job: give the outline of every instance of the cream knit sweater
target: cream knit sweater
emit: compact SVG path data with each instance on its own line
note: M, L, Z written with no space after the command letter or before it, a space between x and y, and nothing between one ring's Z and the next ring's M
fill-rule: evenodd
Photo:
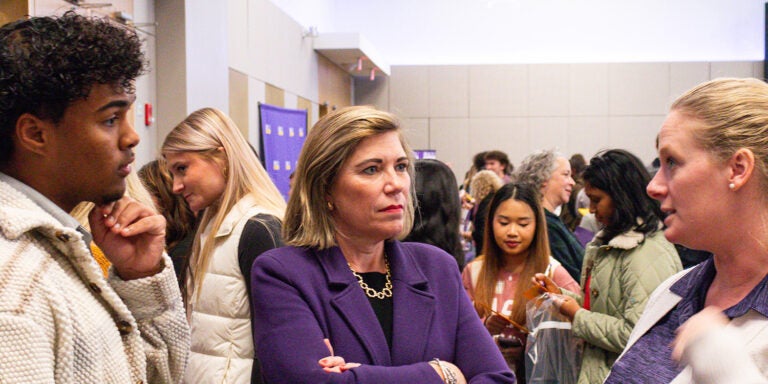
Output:
M113 274L106 280L79 232L64 226L20 192L0 180L0 383L178 383L183 376L189 349L189 330L170 259L165 255L165 269L155 276L124 282Z

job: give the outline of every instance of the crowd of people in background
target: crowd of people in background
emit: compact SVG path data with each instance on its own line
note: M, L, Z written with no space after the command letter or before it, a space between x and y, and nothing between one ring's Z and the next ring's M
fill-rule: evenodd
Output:
M601 150L587 161L580 153L567 158L553 148L516 156L524 159L515 168L506 152L494 149L478 153L460 185L451 167L438 160L415 160L396 115L365 106L341 108L321 118L307 134L286 203L250 144L229 116L213 107L196 110L173 128L162 143L160 156L136 172L130 168L139 138L126 116L134 99L132 82L145 68L136 33L105 22L69 13L57 18L31 18L0 27L0 382L305 383L524 383L529 372L527 339L536 332L528 312L544 299L552 300L569 336L583 345L575 373L579 383L767 382L768 376L768 281L768 84L756 79L715 79L691 89L673 103L656 141L659 156L650 172L636 155L621 149Z

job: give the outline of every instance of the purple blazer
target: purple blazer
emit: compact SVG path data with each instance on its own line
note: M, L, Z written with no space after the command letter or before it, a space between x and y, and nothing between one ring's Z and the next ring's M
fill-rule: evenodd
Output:
M434 357L457 364L470 383L515 383L514 377L468 299L454 258L438 248L423 244L387 241L384 248L390 259L393 288L393 331L391 352L376 316L340 250L336 247L320 251L306 248L286 247L270 250L256 259L252 270L253 316L254 339L264 378L269 383L443 383L429 363ZM363 365L340 374L323 372L317 361L329 354L323 338L329 338L336 355Z

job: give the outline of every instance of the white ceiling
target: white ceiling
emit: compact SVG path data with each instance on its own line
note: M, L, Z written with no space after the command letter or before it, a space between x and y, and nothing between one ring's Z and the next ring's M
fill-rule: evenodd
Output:
M368 39L390 65L440 65L463 64L616 62L693 61L762 61L764 54L764 18L765 0L271 0L304 27L316 26L320 33L358 32Z

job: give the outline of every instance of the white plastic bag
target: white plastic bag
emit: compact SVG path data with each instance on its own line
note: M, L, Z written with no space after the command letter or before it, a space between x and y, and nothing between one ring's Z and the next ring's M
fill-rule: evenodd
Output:
M527 339L525 360L527 384L576 384L580 370L583 341L572 334L571 323L567 318L560 313L553 298L554 294L546 293L528 302L526 308L526 324L531 331Z

